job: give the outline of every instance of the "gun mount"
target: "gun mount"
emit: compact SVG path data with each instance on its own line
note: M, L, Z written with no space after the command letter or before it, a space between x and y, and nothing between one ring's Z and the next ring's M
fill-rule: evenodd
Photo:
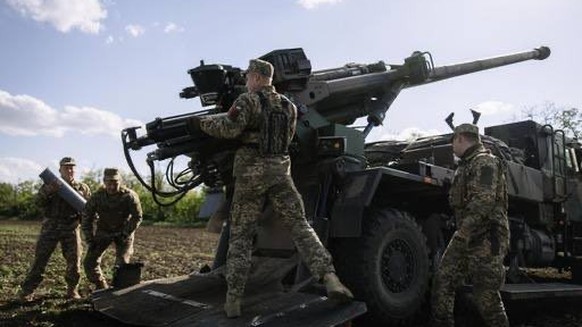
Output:
M373 127L380 125L384 119L386 112L403 89L435 82L463 75L533 59L542 60L550 56L550 49L545 46L536 49L507 55L444 66L435 66L430 53L416 51L401 64L388 65L381 61L370 64L347 64L343 67L314 71L302 48L275 50L259 58L272 62L275 69L273 83L278 91L288 96L297 106L299 110L296 138L292 151L295 163L309 162L318 157L322 148L328 148L324 142L338 142L337 138L348 139L340 149L355 158L363 158L365 138ZM191 116L217 114L227 111L237 96L246 91L244 84L244 71L233 66L220 64L206 64L202 60L199 66L188 71L194 85L183 89L179 96L186 99L199 97L203 107L213 107L204 111L163 118L158 118L146 124L146 135L137 136L138 126L122 130L122 140L127 161L135 175L155 196L172 197L182 194L202 183L213 185L220 181L229 180L229 166L231 162L225 152L231 151L236 143L213 139L204 135L190 135L185 124ZM149 186L135 170L129 151L156 144L157 149L148 153L147 160L153 177L153 162L170 159L166 173L167 181L176 190L168 192L156 190L153 182ZM181 155L192 157L189 166L175 177L173 173L173 158ZM367 116L368 125L363 131L347 127L358 118Z

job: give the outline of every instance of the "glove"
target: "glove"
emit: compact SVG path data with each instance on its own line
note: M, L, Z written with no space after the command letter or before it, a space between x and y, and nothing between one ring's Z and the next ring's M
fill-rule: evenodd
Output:
M202 131L200 124L201 120L202 119L198 116L192 116L187 120L186 125L187 132L192 136L198 136L206 134Z

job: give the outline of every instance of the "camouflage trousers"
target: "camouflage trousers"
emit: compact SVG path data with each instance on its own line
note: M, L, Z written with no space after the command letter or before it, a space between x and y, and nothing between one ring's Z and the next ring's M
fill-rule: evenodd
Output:
M482 316L486 326L504 327L510 326L499 291L504 282L505 274L503 259L507 246L501 245L497 254L493 253L490 240L485 238L480 244L468 246L466 242L458 237L455 233L442 258L440 266L435 276L431 293L433 315L436 325L454 327L454 304L456 290L461 287L467 278L471 278L473 285L473 293L477 307Z
M280 176L273 176L268 179L264 179L248 177L236 177L232 207L230 239L226 265L227 267L226 278L228 289L228 295L237 298L243 296L247 277L251 265L252 241L256 231L256 225L267 200L271 204L274 212L281 221L283 227L290 232L299 253L314 277L320 280L327 272L335 272L330 254L325 248L312 228L306 220L304 207L300 196L296 189L290 176L284 175Z
M30 269L21 286L23 294L31 294L39 285L43 279L43 275L49 260L58 243L60 243L63 256L66 262L66 269L65 280L69 288L77 288L80 277L80 264L82 249L79 227L75 228L68 226L61 226L57 223L45 220L42 227L36 246L34 260Z
M130 262L131 255L133 254L134 233L124 238L121 233L113 232L106 232L97 230L93 239L89 245L88 250L83 262L85 273L89 281L95 284L101 282L105 281L101 268L101 261L104 253L111 243L114 243L116 251L116 256L115 265L126 264Z

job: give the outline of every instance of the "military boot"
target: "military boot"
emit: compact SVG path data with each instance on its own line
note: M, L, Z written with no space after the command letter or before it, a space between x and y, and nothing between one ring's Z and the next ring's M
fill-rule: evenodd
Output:
M77 287L68 287L67 291L66 298L72 300L77 300L81 299L81 297L78 291Z
M335 302L343 303L351 301L353 299L353 295L350 290L341 283L339 279L335 273L328 273L324 275L323 281L326 288L329 299Z
M226 295L226 300L224 305L224 309L227 317L230 318L235 318L240 316L241 314L241 302L240 297L230 296L232 295Z
M95 283L96 287L96 291L97 290L107 289L109 287L106 281L104 280L99 280L99 281Z

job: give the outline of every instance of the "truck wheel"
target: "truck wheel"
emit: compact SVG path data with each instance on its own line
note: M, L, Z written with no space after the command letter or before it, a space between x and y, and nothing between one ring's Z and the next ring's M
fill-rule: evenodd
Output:
M428 251L425 238L420 228L409 214L393 209L372 210L363 220L362 237L356 238L335 239L334 244L334 257L339 276L353 292L356 298L367 303L368 311L364 318L367 323L396 324L405 324L411 321L425 300L429 277L429 268Z

